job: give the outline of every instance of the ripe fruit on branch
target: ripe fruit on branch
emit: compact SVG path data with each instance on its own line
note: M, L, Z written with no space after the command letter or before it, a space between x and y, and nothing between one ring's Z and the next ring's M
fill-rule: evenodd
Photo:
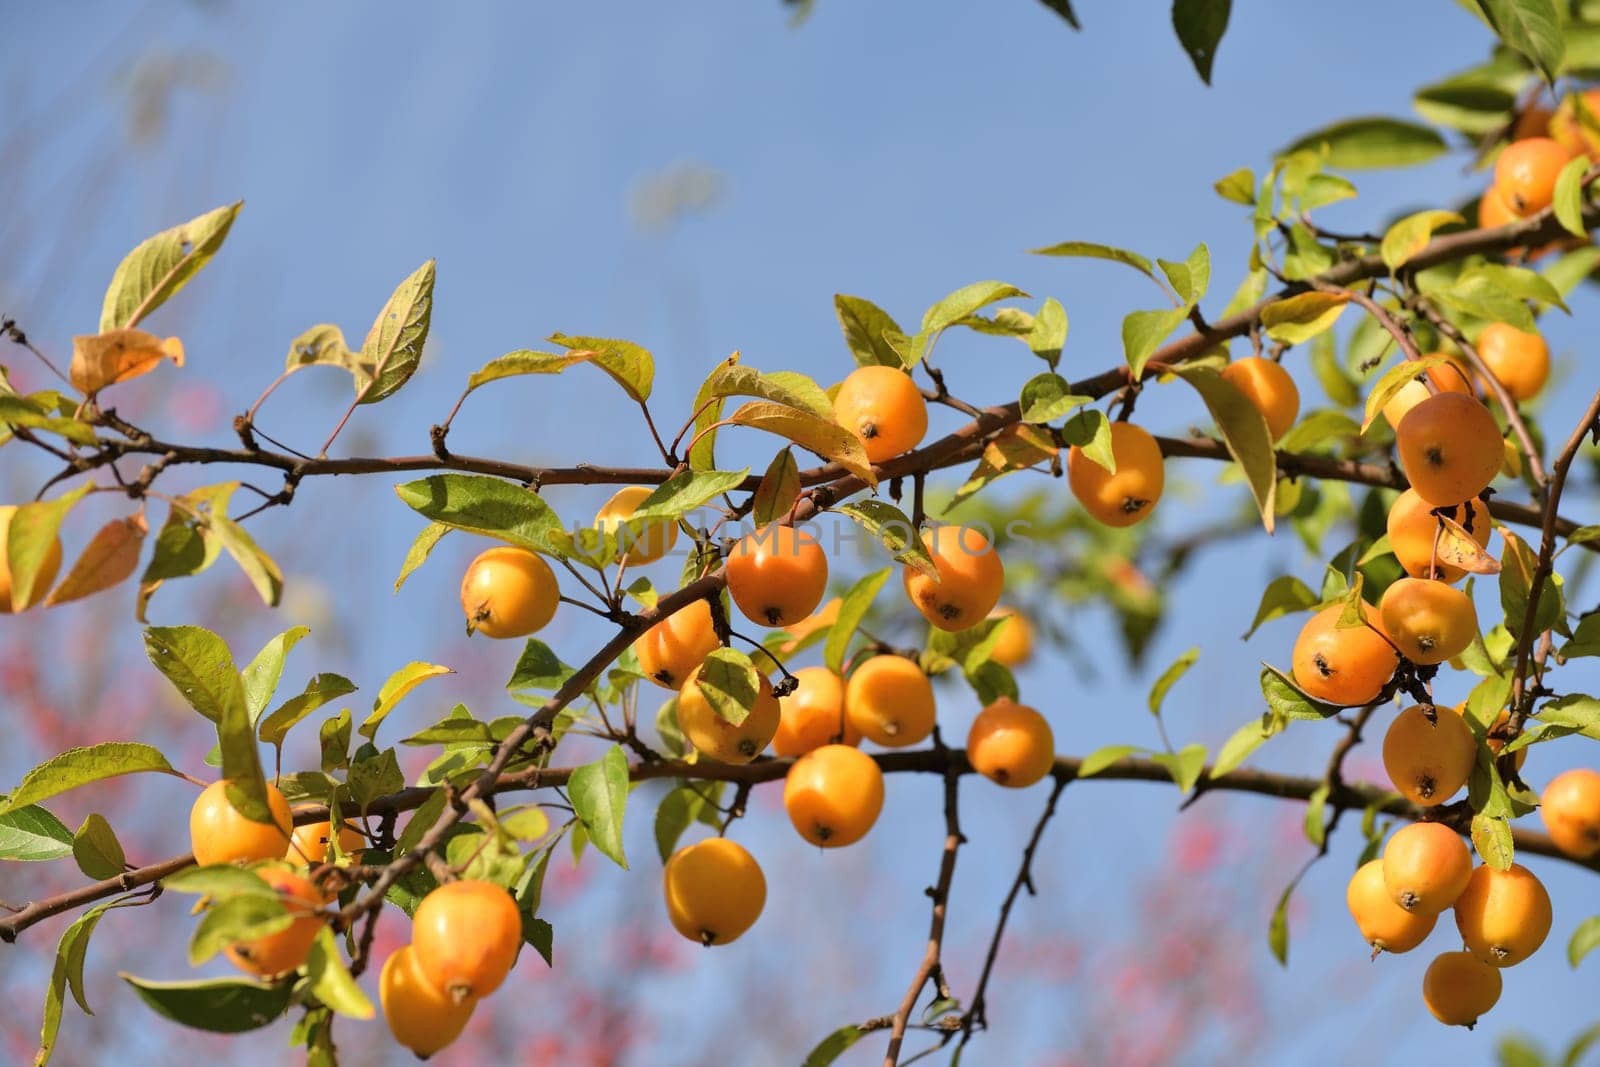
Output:
M1379 611L1384 631L1410 662L1427 665L1438 664L1459 654L1471 644L1477 633L1477 619L1473 601L1466 593L1446 583L1428 579L1406 577L1391 583L1380 600Z
M1436 924L1437 915L1408 912L1396 905L1390 897L1384 883L1381 859L1373 859L1364 864L1355 872L1347 886L1347 906L1364 940L1376 952L1404 953L1416 947L1424 941Z
M1385 735L1382 756L1385 768L1396 790L1413 803L1426 807L1439 805L1449 799L1467 783L1477 758L1477 741L1461 715L1435 712L1435 721L1430 722L1421 705L1407 708L1398 714Z
M477 1001L469 999L458 1002L429 982L419 967L413 947L405 944L384 962L379 981L380 1001L385 1019L396 1041L423 1060L455 1041L471 1017Z
M656 684L669 689L679 689L689 676L720 643L715 632L709 603L702 599L697 599L652 626L636 639L632 646L642 671Z
M645 565L660 559L672 549L678 537L677 523L665 520L647 522L636 532L628 527L627 521L652 491L649 487L629 486L618 491L600 509L595 518L595 527L605 533L616 535L619 552L626 554L630 564Z
M798 758L785 776L784 805L794 827L805 840L824 848L841 847L858 841L869 832L881 810L884 797L884 784L881 770L872 758L855 747L830 743Z
M1433 915L1455 904L1472 876L1471 854L1460 836L1442 823L1412 823L1395 832L1386 845L1382 857L1384 882L1391 900L1408 912Z
M775 627L791 625L805 619L821 602L828 582L828 564L824 552L813 535L790 526L769 525L741 539L728 554L726 576L729 593L742 614L758 623Z
M1292 667L1295 683L1305 692L1318 699L1344 706L1364 705L1375 700L1400 663L1397 655L1382 633L1382 623L1375 608L1363 602L1362 607L1368 625L1340 629L1337 624L1343 612L1342 605L1333 605L1318 612L1305 623L1297 638L1292 657Z
M1397 428L1407 413L1419 403L1432 395L1423 382L1414 378L1409 380L1383 405L1382 413L1392 428ZM1449 392L1472 395L1473 391L1468 373L1453 361L1429 367L1422 375L1440 392Z
M515 963L522 940L522 923L516 900L501 886L478 880L460 880L442 885L430 892L417 907L413 920L412 944L420 972L426 980L457 1003L486 996L498 988Z
M1503 453L1501 434L1490 412L1473 397L1454 393L1440 393L1418 403L1402 420L1396 431L1396 445L1402 469L1416 494L1434 506L1456 505L1480 494L1492 481L1501 468Z
M1525 402L1536 396L1548 381L1550 370L1549 346L1541 335L1522 331L1506 323L1494 322L1484 327L1478 337L1477 350L1487 368L1516 401Z
M1003 786L1025 789L1047 776L1054 765L1055 745L1050 724L1036 709L1003 697L983 708L970 727L967 744L968 760L977 772Z
M903 571L903 583L908 596L915 607L935 627L952 633L976 625L994 609L1004 585L1004 568L999 556L985 535L975 528L947 525L924 530L920 539L935 563L936 579L908 564Z
M1482 864L1473 870L1469 881L1455 903L1456 924L1467 948L1482 961L1497 967L1510 967L1525 960L1540 947L1548 934L1552 923L1551 900L1541 882L1523 866L1514 863L1504 872Z
M1004 618L990 653L991 659L1009 668L1017 668L1027 663L1031 658L1033 647L1033 628L1026 616L1013 607L1000 607L990 613L990 618Z
M284 858L293 863L309 865L317 865L326 861L332 834L330 821L299 825L293 829L290 845ZM356 827L346 821L339 831L339 849L347 855L360 853L365 847L366 839ZM296 812L303 809L295 807Z
M18 509L15 505L0 506L0 613L9 614L13 612L13 582L8 560L8 532L11 521ZM30 606L42 602L45 594L54 583L62 562L62 547L58 536L50 546L36 576Z
M1600 772L1585 768L1567 770L1552 780L1541 795L1540 814L1549 836L1561 851L1576 858L1590 858L1600 851Z
M514 638L527 636L543 628L552 618L559 602L559 585L549 565L538 555L525 549L509 546L497 546L482 553L471 562L462 580L461 601L466 618L468 634L479 633L491 638Z
M829 743L858 744L861 736L851 723L844 710L845 687L838 675L824 667L813 666L799 669L793 673L797 684L794 691L779 699L781 718L772 742L774 753L781 757L794 757Z
M860 438L870 462L878 464L916 447L925 436L928 424L926 402L909 374L897 368L885 366L863 366L854 371L843 380L834 398L835 422Z
M776 733L781 717L779 702L767 677L757 672L757 690L747 715L737 726L718 713L702 687L704 663L685 682L678 697L676 711L679 726L685 736L702 755L724 763L739 764L751 762L767 747Z
M727 944L737 939L757 921L764 907L767 889L763 872L754 858L741 846L727 838L715 837L678 849L664 864L663 887L667 911L674 928L683 936L704 945Z
M1300 403L1298 389L1289 373L1278 362L1259 356L1253 356L1230 362L1221 372L1221 377L1237 388L1262 414L1267 424L1270 439L1275 442L1293 425L1298 415Z
M1419 496L1414 489L1406 489L1396 500L1388 513L1387 530L1392 550L1408 574L1415 578L1433 578L1452 583L1459 580L1468 572L1437 557L1436 544L1445 545L1448 534L1441 534L1439 517L1432 513L1433 506ZM1475 497L1453 507L1449 517L1468 531L1480 548L1487 545L1492 529L1492 523L1486 507L1480 499ZM1430 567L1437 573L1430 574Z
M1502 977L1496 968L1486 965L1469 952L1455 951L1441 954L1429 965L1423 979L1423 999L1430 1012L1442 1023L1472 1028L1480 1017L1488 1012L1498 1000L1502 989Z
M873 657L856 668L845 684L845 709L850 725L862 736L886 747L906 747L919 743L930 735L935 724L936 704L931 682L915 662L899 655L887 654Z
M1511 143L1503 149L1495 164L1494 183L1506 205L1519 217L1527 217L1548 208L1553 201L1556 181L1561 171L1573 157L1573 152L1550 137L1533 137Z
M282 793L270 782L266 784L268 803L273 819L271 824L254 822L241 815L228 800L226 790L228 780L222 779L207 786L194 803L190 815L191 846L197 864L203 866L214 864L283 858L289 846L292 823L290 808Z
M321 892L309 880L297 873L280 867L266 867L255 872L276 891L292 918L289 926L277 932L229 946L225 951L228 958L241 970L265 978L270 978L296 970L305 962L325 919L321 912L324 901Z
M1150 514L1159 500L1164 486L1164 467L1159 445L1147 431L1129 422L1113 422L1110 429L1116 473L1110 472L1091 459L1076 444L1070 448L1067 465L1069 485L1075 497L1090 515L1106 525L1124 527L1140 522Z

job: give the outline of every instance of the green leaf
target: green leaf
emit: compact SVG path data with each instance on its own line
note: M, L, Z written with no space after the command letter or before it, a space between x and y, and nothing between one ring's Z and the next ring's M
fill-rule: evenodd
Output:
M1536 717L1548 725L1570 727L1591 739L1600 740L1600 701L1583 694L1570 694L1544 704L1539 710Z
M1557 258L1540 273L1562 295L1568 294L1592 274L1600 262L1600 249L1589 244Z
M1209 287L1211 265L1208 247L1202 243L1191 254L1185 262L1181 263L1160 259L1156 261L1182 302L1192 305L1202 299Z
M1226 200L1252 208L1256 202L1256 179L1252 169L1240 168L1214 183L1213 188L1219 196Z
M549 336L548 341L574 352L588 353L591 361L607 373L635 401L642 403L649 399L652 391L654 374L654 358L647 349L628 341L584 336L573 336L557 333Z
M136 990L142 1000L160 1015L191 1028L221 1033L240 1033L266 1026L282 1015L288 1003L293 987L293 982L265 984L238 979L213 979L167 982L151 981L122 972L118 975Z
M1526 332L1532 332L1536 329L1533 317L1523 298L1507 291L1503 275L1496 276L1481 270L1464 272L1453 284L1434 289L1427 294L1430 298L1453 309L1481 319L1504 321Z
M277 689L288 653L311 631L306 626L295 626L277 635L264 646L240 674L244 696L251 720L258 721Z
M294 920L282 899L276 895L245 894L229 897L214 903L203 913L188 945L188 959L191 966L200 966L231 945L272 935L288 929Z
M1126 360L1134 379L1142 377L1146 363L1168 337L1188 318L1188 308L1177 308L1165 310L1133 311L1123 319L1121 330Z
M499 478L462 474L444 474L432 476L396 486L396 493L402 501L427 518L446 526L488 536L536 552L553 551L553 536L563 532L561 518L535 493Z
M242 205L242 201L219 208L146 239L125 257L116 269L104 298L98 332L134 326L178 291L206 264L219 249Z
M405 778L399 767L395 751L391 748L353 762L350 768L345 786L340 792L341 798L347 797L354 806L364 813L370 804L379 797L396 792L405 786Z
M846 1025L830 1034L809 1051L801 1067L828 1067L836 1061L838 1057L855 1044L865 1034L857 1025Z
M306 963L308 991L319 1001L340 1015L357 1019L371 1019L375 1013L374 1006L352 977L341 956L332 930L324 925L317 934Z
M836 620L830 628L824 649L824 661L829 670L840 674L850 642L891 572L886 568L866 575L851 586L842 599Z
M1337 714L1340 708L1314 699L1300 691L1285 674L1270 666L1264 664L1260 677L1260 686L1269 708L1274 715L1291 720L1315 720L1329 718Z
M1290 898L1295 887L1295 883L1291 882L1280 896L1269 923L1268 937L1269 945L1273 955L1281 965L1287 967L1289 940L1287 909Z
M733 396L749 396L800 409L827 420L833 419L832 404L824 390L808 377L794 372L763 373L754 368L730 359L722 362L711 372L698 395L708 398L723 398Z
M397 839L394 854L396 859L414 850L428 830L433 827L448 805L448 797L443 789L436 789L412 815Z
M381 723L400 702L420 685L431 679L454 673L451 668L415 660L396 671L386 680L375 701L372 711L358 729L358 734L372 741Z
M513 376L558 374L574 364L587 362L592 358L590 354L583 352L550 353L523 349L513 351L490 361L469 377L467 389L469 393L486 384Z
M523 936L525 941L532 946L548 966L553 966L553 927L547 920L524 914Z
M1305 414L1278 442L1278 448L1285 452L1305 452L1334 440L1351 439L1360 436L1360 424L1342 412L1328 409L1322 409ZM1351 401L1356 398L1352 392Z
M81 1010L92 1015L83 990L83 971L90 939L102 916L112 907L127 906L114 901L91 908L85 912L64 931L58 943L51 978L46 992L39 1050L34 1061L35 1067L44 1067L54 1051L66 995L69 989Z
M902 335L903 331L888 313L866 299L837 293L834 298L837 316L844 334L846 344L859 366L880 365L903 368L903 362L897 352L884 339L885 330Z
M575 672L573 668L562 662L552 649L535 639L529 639L513 670L513 674L506 684L507 691L535 690L545 692L553 692L566 683Z
M357 402L361 404L375 403L387 398L407 383L419 366L429 330L435 280L435 262L429 259L398 285L374 321L363 343L355 369Z
M837 462L846 470L873 485L877 482L860 437L832 421L802 409L767 401L751 401L742 405L725 420L729 423L762 430L785 438L826 460Z
M1049 256L1102 259L1125 264L1139 271L1154 280L1156 276L1151 261L1135 252L1096 243L1071 241L1031 250L1032 254Z
M936 576L937 572L930 553L908 517L895 506L884 501L868 499L842 505L837 510L857 523L891 553L895 560L930 576Z
M1534 576L1537 572L1537 555L1529 545L1509 529L1501 528L1505 546L1501 558L1502 567L1498 587L1507 630L1514 636L1520 636L1524 624ZM1561 598L1551 579L1544 579L1532 629L1534 633L1540 633L1554 626L1561 613Z
M394 590L397 594L405 582L427 559L436 545L452 528L442 523L430 522L418 534L408 551L394 585Z
M35 804L0 815L0 861L42 861L60 858L73 854L73 833L55 816L46 809Z
M1480 814L1473 815L1471 826L1471 839L1478 853L1485 864L1494 869L1504 871L1510 868L1514 859L1514 846L1511 830L1505 818Z
M1561 69L1565 45L1562 29L1562 20L1553 0L1476 0L1477 6L1506 46L1521 54L1541 70L1547 82L1553 85Z
M276 607L282 597L283 576L277 564L242 527L232 520L220 515L212 515L210 522L211 528L223 547L242 569L264 603L270 607Z
M1130 755L1146 751L1143 746L1127 744L1113 744L1098 749L1082 759L1076 777L1083 778L1092 777Z
M1203 771L1207 752L1204 745L1196 743L1187 745L1176 753L1152 753L1149 758L1167 769L1182 792L1186 793L1193 789Z
M752 519L758 528L764 527L791 511L798 499L802 488L797 465L791 449L783 448L775 455L756 490L752 504Z
M1331 789L1325 782L1314 790L1309 798L1304 818L1304 832L1309 842L1320 849L1326 841L1325 809Z
M631 517L633 521L675 521L688 515L721 494L731 491L743 483L749 472L748 467L737 471L693 470L679 472L657 487L643 499Z
M88 877L97 881L112 878L122 874L126 866L125 853L112 828L103 815L91 813L86 818L72 839L72 852L79 868Z
M1264 623L1283 616L1312 608L1319 602L1317 595L1294 575L1283 575L1272 580L1264 590L1252 623L1241 639L1248 639Z
M50 413L53 408L38 402L33 398L23 398L0 390L0 426L8 431L17 428L38 429L53 433L79 444L94 445L97 438L94 427L77 419L58 416ZM11 433L0 433L0 445L11 439ZM53 398L57 394L44 394Z
M1172 686L1189 670L1199 657L1200 653L1199 646L1188 650L1176 658L1157 679L1149 692L1147 702L1150 712L1159 718L1165 698Z
M1349 299L1345 295L1314 290L1275 301L1262 309L1261 321L1269 336L1276 340L1291 344L1302 343L1331 328L1342 313Z
M568 792L575 814L588 837L598 850L626 870L627 864L623 849L622 828L628 790L629 773L626 756L620 746L614 744L601 759L574 769L568 783Z
M966 318L982 308L1001 300L1030 295L1017 287L998 281L982 281L964 287L949 294L927 309L923 317L921 328L913 339L910 358L906 365L912 366L921 361L942 331Z
M12 612L19 613L42 600L49 591L44 572L44 564L58 549L60 528L69 511L85 496L91 486L86 484L53 500L22 504L11 513L6 535L6 561L11 577L10 603Z
M1402 359L1386 371L1370 390L1365 404L1363 421L1361 427L1363 433L1380 415L1384 406L1407 385L1425 376L1431 369L1448 361L1448 356L1442 353L1434 353L1415 360Z
M1448 146L1437 133L1428 127L1402 120L1382 117L1362 117L1342 121L1305 135L1281 152L1280 157L1304 149L1327 145L1326 166L1343 170L1396 168L1424 163L1444 153Z
M259 724L259 737L265 743L277 746L282 744L289 730L313 712L330 702L355 691L357 687L349 680L337 674L327 673L313 676L307 683L303 692L283 703Z
M191 707L212 722L220 722L230 708L236 707L248 717L245 691L228 646L218 635L198 626L148 627L144 630L144 643L148 658L172 684Z
M1574 931L1569 942L1567 953L1570 965L1576 968L1583 959L1600 944L1600 914L1583 920Z
M1035 317L1026 341L1032 353L1054 367L1058 362L1067 337L1069 324L1065 310L1061 303L1052 297L1044 301Z
M1392 273L1426 247L1436 229L1446 225L1464 223L1464 219L1458 213L1440 210L1427 210L1410 215L1391 226L1383 237L1380 248L1380 257Z
M0 806L0 815L5 815L86 784L131 773L148 772L176 773L163 755L151 745L133 742L104 742L92 746L72 748L43 762L28 772Z
M1173 25L1180 43L1192 61L1202 81L1210 86L1213 64L1218 46L1227 28L1232 0L1174 0L1172 11Z
M1591 164L1586 156L1580 155L1567 163L1559 174L1554 189L1553 207L1555 215L1565 229L1579 238L1588 238L1588 233L1582 218L1585 194L1582 178Z
M163 889L176 892L189 893L217 900L250 895L277 898L276 890L255 872L228 863L183 868L162 880Z
M343 369L352 374L358 389L368 381L360 354L350 349L340 327L330 324L319 324L305 331L292 341L285 362L286 373L310 366L331 366Z
M1277 481L1276 455L1264 416L1245 394L1210 367L1183 366L1176 372L1199 392L1217 425L1225 447L1244 473L1265 529L1270 534L1274 530Z
M1067 380L1052 372L1046 372L1032 378L1022 386L1020 399L1021 415L1024 422L1038 424L1051 422L1092 401L1091 397L1074 395Z
M1219 750L1209 774L1210 779L1219 778L1242 765L1249 756L1272 736L1263 730L1260 720L1255 719L1241 726L1224 744Z
M663 863L673 854L682 835L695 821L707 805L705 798L694 785L680 785L668 792L663 798L657 810L654 826L654 833L659 855Z
M701 692L718 716L734 726L742 724L748 716L759 694L759 673L748 655L737 650L725 647L716 649L707 656L695 676Z

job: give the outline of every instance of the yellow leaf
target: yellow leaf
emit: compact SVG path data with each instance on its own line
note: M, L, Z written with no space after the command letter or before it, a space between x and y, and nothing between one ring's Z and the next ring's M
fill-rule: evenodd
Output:
M153 370L165 359L181 367L185 361L182 341L176 337L162 338L135 328L111 329L96 335L82 335L73 337L73 353L70 370L70 378L73 386L86 395L92 395L109 386L138 377Z
M45 600L46 606L52 606L83 598L113 587L130 576L137 567L143 540L149 528L142 515L135 516L113 521L98 531L63 581Z
M1347 294L1310 291L1272 302L1261 311L1261 322L1272 339L1293 344L1302 343L1331 327L1341 314L1349 299Z
M1438 562L1471 573L1483 575L1494 575L1501 571L1501 564L1491 556L1461 524L1447 517L1440 516L1441 527L1435 542L1435 552Z

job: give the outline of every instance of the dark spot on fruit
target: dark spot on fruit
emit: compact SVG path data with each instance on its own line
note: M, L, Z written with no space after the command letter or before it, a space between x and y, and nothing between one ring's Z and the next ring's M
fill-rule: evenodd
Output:
M1313 661L1314 665L1320 674L1324 677L1330 677L1335 673L1321 652L1314 655Z

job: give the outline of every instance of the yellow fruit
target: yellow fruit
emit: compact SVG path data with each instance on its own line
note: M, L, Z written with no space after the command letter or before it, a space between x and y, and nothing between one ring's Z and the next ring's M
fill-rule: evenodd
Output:
M1514 863L1503 872L1482 864L1472 871L1470 879L1454 905L1457 927L1468 950L1485 963L1498 967L1512 966L1528 958L1542 945L1551 928L1552 912L1550 899L1541 882L1523 866Z
M1023 666L1031 659L1034 636L1033 628L1027 617L1014 608L1004 607L991 612L991 617L1002 617L1007 620L1001 625L991 652L991 658L1009 668L1017 668Z
M1125 527L1140 522L1152 512L1164 489L1164 463L1158 442L1145 430L1129 422L1113 422L1110 429L1116 472L1111 473L1085 455L1079 445L1070 447L1067 466L1069 485L1075 497L1090 515L1108 526Z
M935 723L936 707L931 681L914 661L898 655L879 655L868 660L855 669L845 685L845 710L850 724L862 736L886 747L905 747L917 744L929 736Z
M505 889L485 881L459 880L441 885L426 895L414 914L412 943L418 969L426 981L458 1003L487 996L497 990L516 961L522 941L522 922L517 903Z
M1382 413L1392 428L1397 428L1404 417L1411 409L1431 395L1427 387L1422 381L1410 379L1382 406ZM1437 391L1472 395L1473 391L1467 373L1453 361L1427 368L1423 376L1433 383Z
M549 565L536 553L510 546L500 546L485 551L473 560L463 577L461 599L469 633L480 633L489 638L513 638L527 636L541 629L554 617L560 595L558 583Z
M1540 814L1549 835L1559 849L1576 858L1590 858L1600 851L1600 772L1585 768L1565 771L1551 781L1541 796Z
M785 808L796 830L805 840L824 848L841 847L858 841L870 831L881 810L884 797L884 784L881 770L872 758L854 747L832 744L820 747L798 758L786 775L784 794Z
M294 827L290 844L284 858L293 863L316 865L326 861L331 837L331 822L325 821L305 824ZM357 828L346 821L340 830L339 837L340 850L348 855L358 855L365 848L366 840ZM295 813L303 809L294 808Z
M1440 521L1432 512L1433 505L1425 501L1412 489L1407 489L1397 498L1388 515L1387 531L1393 551L1408 574L1415 578L1434 578L1452 583L1460 580L1467 572L1436 557L1436 536L1442 546L1446 539L1439 535ZM1450 517L1464 528L1470 527L1470 534L1481 548L1487 545L1493 526L1485 505L1475 497L1451 509Z
M1368 626L1339 629L1337 623L1343 611L1343 605L1333 605L1318 612L1303 626L1295 644L1292 659L1293 679L1306 693L1318 699L1344 706L1364 705L1376 700L1398 665L1398 657L1381 632L1382 623L1375 608L1362 603Z
M1439 393L1417 404L1402 420L1396 431L1396 444L1401 466L1412 488L1426 501L1435 506L1457 505L1477 495L1493 481L1501 466L1503 455L1500 432L1488 410L1473 397L1452 393Z
M780 757L798 756L828 743L858 744L861 735L850 723L844 712L844 684L836 674L824 667L807 667L793 672L798 686L789 695L779 698L781 718L772 742L773 751Z
M266 786L269 809L273 817L271 824L253 822L239 813L227 799L225 779L213 783L204 789L191 809L190 820L191 847L198 865L204 865L282 858L289 846L292 818L289 806L282 793L269 782Z
M701 598L692 602L652 626L634 641L633 647L642 671L656 684L668 689L679 689L689 676L720 643L715 632L709 604Z
M1486 367L1516 401L1525 402L1536 396L1548 381L1550 370L1550 356L1547 344L1540 334L1524 332L1506 323L1494 322L1485 326L1478 337L1477 349Z
M1393 582L1385 591L1380 601L1379 610L1384 631L1405 656L1413 663L1428 665L1441 663L1463 652L1477 635L1477 618L1472 600L1466 593L1446 583L1427 579L1405 577Z
M1013 788L1025 788L1043 779L1053 768L1055 755L1053 733L1047 720L1035 709L1003 697L984 708L975 719L969 732L967 747L968 760L976 771L998 784Z
M1508 207L1519 217L1527 217L1548 208L1552 204L1556 181L1561 171L1572 158L1573 153L1559 142L1547 137L1533 137L1514 142L1504 148L1496 162L1493 182Z
M1365 942L1376 951L1404 953L1420 945L1434 928L1438 915L1408 912L1396 905L1390 897L1384 884L1381 859L1373 859L1364 864L1355 872L1347 886L1347 906Z
M0 614L12 614L12 579L8 559L8 532L10 523L18 508L14 505L0 506ZM46 593L53 585L62 561L62 547L58 536L48 550L35 580L30 606L43 601Z
M702 687L702 677L706 668L702 666L693 673L680 691L676 708L678 723L684 735L702 755L726 763L748 763L761 754L774 737L781 718L779 702L767 678L757 672L757 691L745 719L736 726L718 713Z
M734 546L727 559L726 572L728 590L739 610L750 620L770 626L787 626L803 620L821 603L828 582L828 564L823 550L812 535L788 526L770 525L745 537Z
M323 897L318 889L307 879L287 869L270 867L255 872L274 889L293 918L286 929L259 938L236 943L225 950L227 957L244 972L263 977L273 977L296 970L304 963L325 920L322 914Z
M384 962L379 983L380 1000L385 1019L396 1041L424 1060L454 1042L470 1019L477 1001L469 999L458 1002L431 984L420 970L413 947L407 944L395 952Z
M748 930L760 917L766 898L766 883L761 868L749 852L733 841L718 836L679 849L665 862L663 885L668 915L675 929L683 936L707 946L731 943Z
M1423 999L1430 1012L1442 1023L1472 1028L1479 1018L1490 1010L1498 1000L1502 989L1502 977L1497 969L1483 963L1469 952L1456 951L1441 954L1428 967L1423 980Z
M882 366L863 366L852 372L841 384L834 398L834 410L837 423L860 438L870 461L875 464L884 462L917 446L926 434L928 423L926 402L909 374L897 368Z
M1471 855L1461 837L1454 831L1439 823L1414 823L1404 827L1394 833L1385 847L1382 858L1384 881L1392 901L1408 912L1424 914L1436 914L1455 904L1472 876Z
M1430 722L1421 705L1405 709L1396 716L1385 736L1382 755L1385 768L1396 790L1418 806L1435 806L1446 801L1465 785L1476 763L1477 743L1472 731L1460 715L1436 712L1436 722Z
M645 565L660 559L670 551L676 542L678 534L677 523L664 520L648 522L639 530L630 529L627 522L653 490L642 486L631 486L618 490L596 514L595 527L608 534L614 533L618 540L618 552L626 554L630 565Z
M1231 362L1221 372L1221 377L1237 388L1264 416L1271 440L1276 442L1293 425L1298 415L1300 399L1297 387L1289 373L1277 362L1257 355Z
M907 595L918 610L933 626L952 633L974 626L994 609L1004 585L1004 568L999 556L984 534L975 528L947 525L924 530L920 538L934 561L937 579L909 565L903 568L903 582Z

